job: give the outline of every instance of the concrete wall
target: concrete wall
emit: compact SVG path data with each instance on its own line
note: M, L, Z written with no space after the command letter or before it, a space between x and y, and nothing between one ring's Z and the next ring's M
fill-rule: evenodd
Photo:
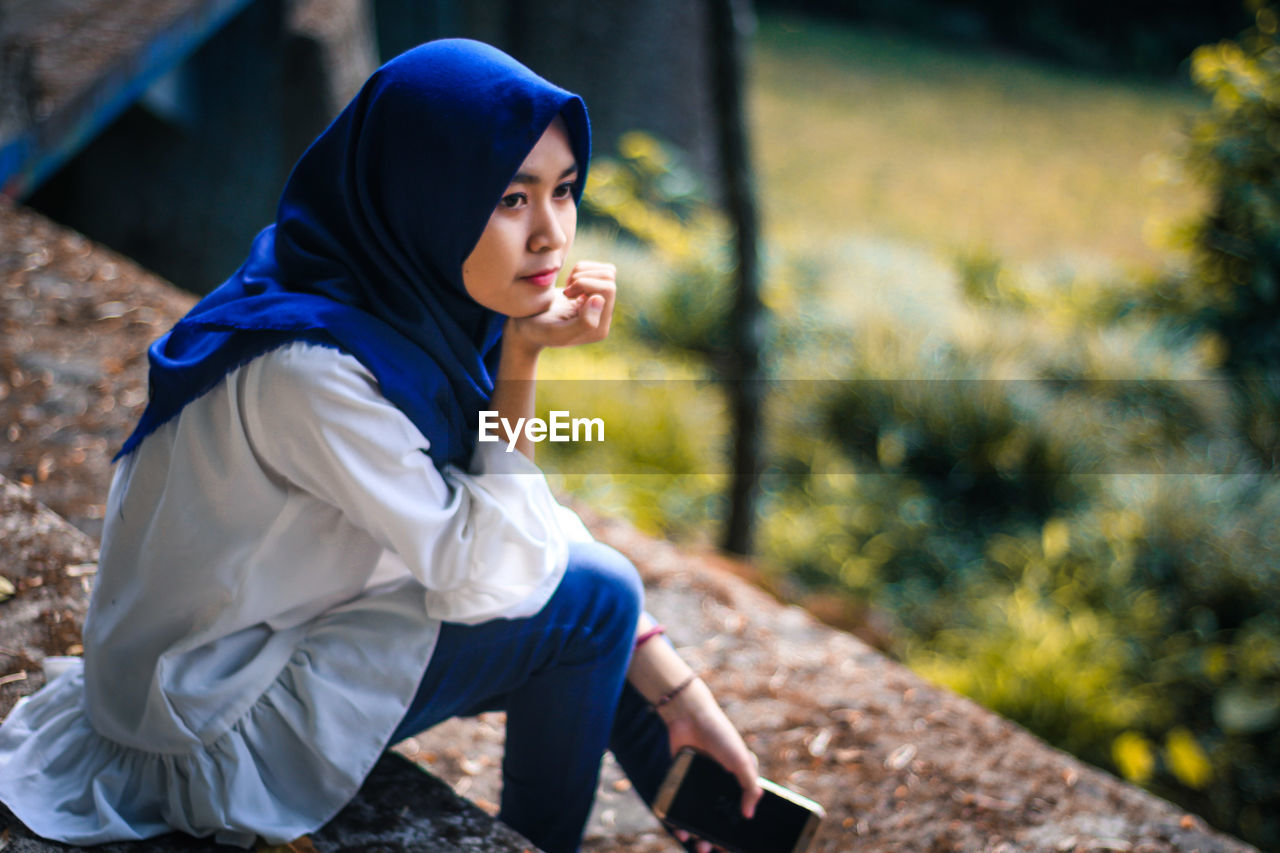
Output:
M551 81L583 96L590 111L596 155L615 155L618 137L630 130L643 129L680 149L714 194L719 180L715 164L715 136L706 3L680 0L472 0L374 0L380 55L384 60L421 41L451 35L474 37L502 48Z
M362 3L344 3L347 24L307 13L312 0L295 6L280 0L257 0L156 86L29 199L30 206L120 251L189 290L206 293L238 267L253 236L274 218L277 199L294 161L345 100L353 78L363 80L373 66L372 37Z

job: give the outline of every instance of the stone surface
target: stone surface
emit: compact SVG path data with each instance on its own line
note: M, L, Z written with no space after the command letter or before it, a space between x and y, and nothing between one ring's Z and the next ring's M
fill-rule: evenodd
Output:
M290 846L295 851L402 851L417 850L444 853L487 851L494 853L532 853L535 849L527 840L455 793L448 785L398 755L387 754L378 762L356 798L323 828ZM206 850L237 850L208 841L174 833L142 842L105 844L94 848L102 853L171 853ZM35 837L0 805L0 848L6 853L49 853L76 848Z
M45 683L41 665L47 655L80 654L80 632L98 549L87 536L35 501L29 490L0 476L0 575L15 587L14 597L0 603L0 718L6 715L18 697L33 692Z

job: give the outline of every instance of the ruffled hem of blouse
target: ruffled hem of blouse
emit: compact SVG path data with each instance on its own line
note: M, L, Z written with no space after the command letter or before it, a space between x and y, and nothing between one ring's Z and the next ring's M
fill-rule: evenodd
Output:
M335 694L351 688L312 669L306 650L297 651L275 682L237 723L207 746L182 754L151 752L120 744L96 732L86 712L82 665L76 665L15 708L0 730L0 799L37 835L79 845L145 838L176 830L200 837L213 836L218 843L250 847L258 836L270 844L282 844L322 826L354 796L400 720L397 715L362 720L364 732L331 732L332 738L317 737L315 708L330 700L347 706L351 699Z

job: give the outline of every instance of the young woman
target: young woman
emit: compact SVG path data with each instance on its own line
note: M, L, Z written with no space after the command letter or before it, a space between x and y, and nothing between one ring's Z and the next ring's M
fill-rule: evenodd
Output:
M0 728L0 800L40 835L76 844L145 837L175 829L233 844L281 843L319 827L348 802L387 745L451 716L503 708L508 721L501 817L548 852L576 850L594 796L601 753L611 748L643 797L651 800L675 750L687 744L712 754L741 779L748 815L759 796L753 757L714 700L642 612L640 580L624 557L597 542L550 494L526 438L515 453L475 439L480 410L510 420L533 415L536 364L543 349L599 341L607 335L615 297L615 269L606 263L579 262L556 288L572 239L589 157L589 125L583 103L492 48L461 39L424 44L385 65L300 159L283 193L276 222L259 234L244 265L152 347L150 404L125 447L110 493L98 577L84 632L85 659L17 708Z

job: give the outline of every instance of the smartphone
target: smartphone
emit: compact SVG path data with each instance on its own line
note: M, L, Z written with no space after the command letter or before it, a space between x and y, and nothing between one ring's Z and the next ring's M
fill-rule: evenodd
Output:
M826 812L819 804L766 779L758 779L764 791L752 819L745 818L741 811L742 788L734 776L709 756L687 747L679 751L654 801L653 809L658 818L677 828L686 830L733 853L802 853L807 850Z

